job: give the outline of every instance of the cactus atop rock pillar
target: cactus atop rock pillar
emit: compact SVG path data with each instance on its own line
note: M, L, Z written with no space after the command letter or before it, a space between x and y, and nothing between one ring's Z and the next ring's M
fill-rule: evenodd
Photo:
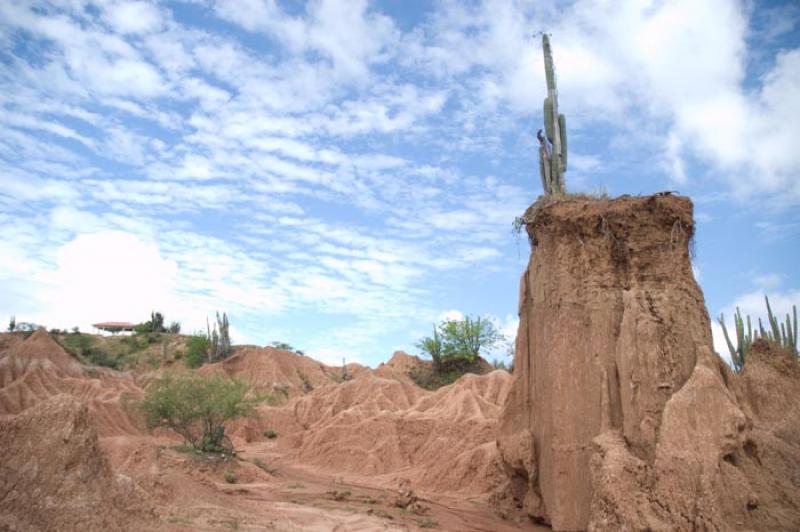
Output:
M537 134L540 144L540 173L544 190L547 195L561 194L565 192L564 174L567 163L567 145L566 126L564 114L558 114L558 102L556 80L550 43L548 35L543 33L542 42L547 88L547 96L544 101L543 111L544 119L544 135L541 130Z

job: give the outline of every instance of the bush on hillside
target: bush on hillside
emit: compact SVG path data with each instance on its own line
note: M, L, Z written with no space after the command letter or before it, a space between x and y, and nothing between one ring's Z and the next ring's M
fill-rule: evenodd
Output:
M186 353L184 357L184 361L187 367L192 368L197 368L207 361L208 357L208 353L210 346L210 341L205 336L198 335L190 337L188 343Z
M153 311L151 314L150 320L139 324L134 327L134 332L137 334L154 333L167 332L167 329L164 325L165 322L163 313Z
M287 343L282 341L275 341L271 343L272 347L279 350L291 351L295 351L294 347Z
M481 373L481 367L479 358L482 350L492 349L505 339L491 320L482 317L472 318L468 316L461 320L446 320L433 327L433 335L420 340L416 345L423 353L431 358L433 364L431 368L421 367L417 368L410 373L411 378L420 386L427 389L435 389L452 383L466 373Z
M195 375L178 377L169 374L147 386L145 397L138 405L139 410L143 413L147 429L166 428L178 434L195 449L204 452L233 453L233 448L225 434L225 422L250 414L260 399L248 398L249 388L245 383L219 376L205 378Z
M478 317L474 319L468 316L461 320L445 320L433 328L433 337L425 337L416 344L423 353L431 357L435 371L443 372L446 360L462 359L471 363L477 360L482 350L492 348L503 341L504 337L496 328L493 322L486 318Z
M74 333L55 337L56 341L68 352L80 360L83 364L106 367L117 370L121 369L124 361L120 355L114 356L105 349L97 344L93 335L82 333Z

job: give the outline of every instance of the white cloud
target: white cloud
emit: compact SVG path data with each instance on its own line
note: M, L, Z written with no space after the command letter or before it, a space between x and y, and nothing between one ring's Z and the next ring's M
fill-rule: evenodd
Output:
M514 314L508 314L501 320L497 320L499 326L499 330L510 345L512 354L519 327L519 317Z
M782 275L775 273L767 273L769 274L757 275L753 278L753 283L757 286L762 290L767 291L779 287L782 281Z
M155 6L147 2L141 1L124 1L120 2L113 2L103 6L104 17L115 30L121 33L146 33L155 31L161 28L162 24L161 13Z
M369 77L369 64L386 60L391 44L396 37L393 23L390 18L369 10L366 0L319 0L309 3L304 17L298 17L287 14L275 2L268 0L227 0L216 3L216 11L221 17L236 23L250 31L262 31L275 37L298 55L306 51L315 51L332 62L334 68L331 74L344 79L362 81Z
M156 246L143 242L131 234L113 231L81 234L57 250L55 268L46 278L49 286L47 290L34 295L39 299L40 311L34 318L37 322L53 327L70 327L77 324L84 330L92 323L103 321L142 321L153 310L160 310L170 317L175 316L180 305L172 293L178 266L172 261L164 259Z
M453 309L442 312L437 318L437 323L443 321L459 321L464 319L464 314L460 311L456 309Z

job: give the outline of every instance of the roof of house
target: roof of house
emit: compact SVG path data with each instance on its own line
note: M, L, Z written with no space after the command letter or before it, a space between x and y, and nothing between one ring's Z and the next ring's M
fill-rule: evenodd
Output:
M133 329L135 326L135 324L128 322L103 322L99 323L93 324L93 326L99 329Z

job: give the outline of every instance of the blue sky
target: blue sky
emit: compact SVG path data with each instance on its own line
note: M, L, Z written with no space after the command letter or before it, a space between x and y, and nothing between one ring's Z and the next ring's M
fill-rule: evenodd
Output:
M795 3L704 1L455 2L322 0L307 3L248 0L164 2L66 0L62 2L0 2L0 250L0 314L59 328L110 320L141 321L155 308L192 331L217 310L228 310L234 343L288 342L324 361L381 362L397 349L410 350L435 320L461 313L490 315L513 337L515 329L519 277L529 259L527 242L512 235L512 222L540 193L535 141L545 89L540 46L534 32L552 33L562 110L567 116L570 149L567 187L572 191L642 194L674 189L694 199L697 222L695 269L712 317L739 306L752 314L761 313L764 291L781 312L800 300L797 266L800 224L800 7Z

